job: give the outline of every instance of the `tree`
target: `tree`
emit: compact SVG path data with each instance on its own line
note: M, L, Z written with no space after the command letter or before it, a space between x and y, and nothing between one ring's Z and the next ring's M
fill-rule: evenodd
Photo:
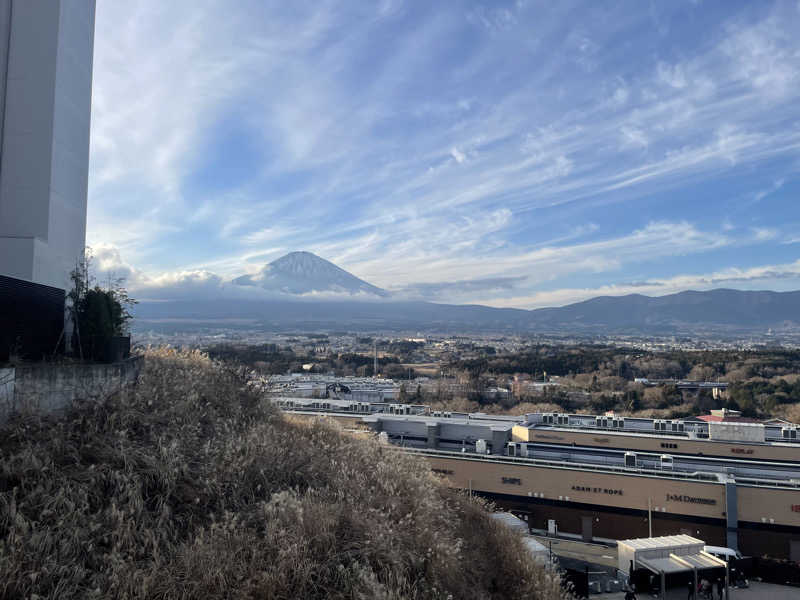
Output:
M95 284L91 269L92 256L91 249L87 247L84 254L70 275L73 286L67 295L69 302L68 308L73 326L72 345L73 349L81 358L88 357L95 359L103 358L108 344L112 338L125 335L129 332L129 324L133 317L128 308L136 304L123 286L124 279L110 277L106 290Z
M400 387L398 397L398 401L401 403L407 403L408 401L408 394L407 392L405 383L403 383Z

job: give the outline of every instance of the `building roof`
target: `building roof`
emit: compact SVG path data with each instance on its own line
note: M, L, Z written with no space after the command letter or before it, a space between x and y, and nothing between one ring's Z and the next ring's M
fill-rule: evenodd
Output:
M763 421L756 419L747 418L741 416L741 411L724 408L719 409L712 409L709 414L696 417L696 419L707 422L716 422L749 423L762 424Z
M502 523L511 529L520 531L527 534L529 530L526 522L512 514L507 512L497 512L490 515L495 520Z
M654 573L661 573L670 574L692 570L684 564L671 558L656 558L644 560L639 560L638 563Z
M755 424L764 424L761 420L735 416L733 417L729 416L709 415L702 415L695 418L707 422L721 422L732 423Z
M523 543L528 551L535 557L546 557L549 555L549 551L547 547L531 536L524 536L523 539Z
M764 421L765 426L766 425L791 426L796 424L792 422L782 418L772 418Z
M626 545L630 548L636 550L668 549L686 546L696 544L704 545L704 541L685 534L644 538L638 538L618 541L618 545Z
M701 553L678 556L671 556L667 558L652 558L640 559L637 563L655 573L663 573L667 574L693 571L693 569L706 569L724 566L725 562L721 560Z

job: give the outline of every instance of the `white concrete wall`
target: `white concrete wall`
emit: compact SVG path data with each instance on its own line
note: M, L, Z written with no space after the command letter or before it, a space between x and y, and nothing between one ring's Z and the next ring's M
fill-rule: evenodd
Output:
M748 423L724 422L709 422L709 437L713 440L738 441L765 442L765 428L764 424Z
M10 28L11 8L11 0L0 0L0 140L2 140L5 105L7 69L8 63L8 52Z
M85 249L89 152L95 0L61 0L55 90L48 246L52 253L48 261L50 273L40 272L41 279L59 277L65 282Z
M95 0L0 0L0 46L8 45L5 83L4 110L0 164L0 274L66 289L69 273L82 253L85 243L86 210ZM10 35L3 40L3 16L10 15Z

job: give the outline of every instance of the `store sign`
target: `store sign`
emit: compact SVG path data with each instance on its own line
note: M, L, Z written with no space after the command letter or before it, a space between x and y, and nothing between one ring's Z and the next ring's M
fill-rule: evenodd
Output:
M431 471L438 474L443 475L452 475L454 474L453 470L449 469L435 468L431 468Z
M745 448L733 447L735 448L731 448L731 452L737 454L743 454L750 455L754 454L754 450Z
M793 504L795 505L791 505L791 511L794 512L800 513L800 504Z
M623 495L623 490L619 489L604 488L600 487L582 486L578 485L574 485L570 488L574 491L593 493L610 495L619 496Z
M667 493L666 496L666 501L682 502L687 503L709 505L716 505L718 500L710 498L694 497L686 495L672 494Z
M501 479L503 484L512 485L521 485L521 478L503 477Z

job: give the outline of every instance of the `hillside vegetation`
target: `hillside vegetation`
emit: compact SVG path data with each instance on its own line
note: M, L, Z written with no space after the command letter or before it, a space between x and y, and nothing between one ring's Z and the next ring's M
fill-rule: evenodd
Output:
M201 354L148 351L141 379L136 388L100 404L78 405L61 417L18 417L0 428L0 598L454 598L562 598L558 580L530 561L518 538L488 517L480 504L442 486L422 462L373 442L351 438L330 425L291 423L246 389L237 373L220 367Z

